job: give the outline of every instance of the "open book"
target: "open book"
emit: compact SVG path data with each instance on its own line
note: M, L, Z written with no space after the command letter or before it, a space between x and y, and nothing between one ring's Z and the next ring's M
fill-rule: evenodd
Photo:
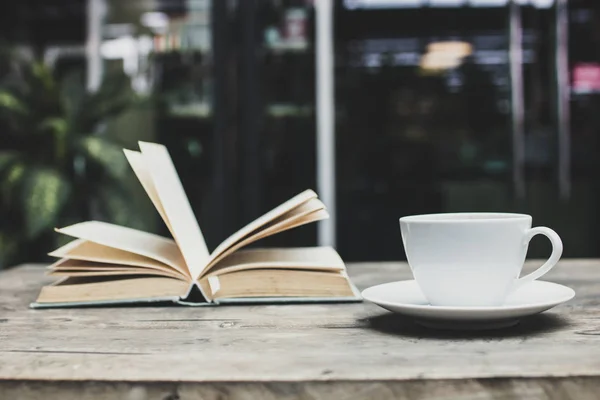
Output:
M54 284L43 287L33 308L39 308L160 302L166 301L190 305L251 302L256 303L335 301L358 301L360 296L349 279L343 261L332 247L241 249L262 238L328 217L325 207L312 190L305 191L268 212L233 234L210 253L208 249L167 149L159 144L139 142L141 152L124 150L130 165L171 234L172 239L129 228L97 221L84 222L56 230L75 239L49 254L60 259L48 267L48 273L59 278Z

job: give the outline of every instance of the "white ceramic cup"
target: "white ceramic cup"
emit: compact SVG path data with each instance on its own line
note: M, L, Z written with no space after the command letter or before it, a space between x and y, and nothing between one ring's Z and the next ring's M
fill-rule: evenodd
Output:
M563 247L560 237L548 227L531 227L533 217L523 214L497 213L449 213L442 214L417 215L400 218L401 233L406 255L415 279L431 305L474 307L502 305L510 293L518 287L539 278L550 270L560 259ZM526 276L519 278L526 257L529 241L537 234L545 235L552 243L552 255L540 268Z

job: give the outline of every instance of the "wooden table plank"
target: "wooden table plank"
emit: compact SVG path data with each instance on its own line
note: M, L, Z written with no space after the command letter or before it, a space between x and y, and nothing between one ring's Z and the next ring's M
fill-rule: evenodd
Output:
M563 399L558 395L595 398L600 388L600 260L563 260L545 279L573 286L578 295L572 301L506 330L483 332L446 332L426 329L370 304L243 306L192 308L184 307L135 307L50 310L31 310L27 307L47 280L39 266L26 266L0 273L0 398L82 398L82 389L109 398L177 398L257 398L451 398L468 394L474 399L507 398L520 392L522 398ZM360 289L379 283L410 278L410 271L404 263L364 263L349 265L350 276ZM540 261L528 264L528 270Z

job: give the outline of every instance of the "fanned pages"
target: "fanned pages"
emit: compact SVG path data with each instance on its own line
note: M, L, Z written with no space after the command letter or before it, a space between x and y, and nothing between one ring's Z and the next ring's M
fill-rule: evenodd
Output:
M271 215L277 215L277 217L269 220L269 223L262 225L261 229L248 229L241 233L239 231L224 242L226 246L222 245L212 253L208 265L208 269L230 254L242 247L264 238L304 224L327 218L328 214L324 209L323 203L313 197L307 201L300 203L301 204L290 211L280 214L281 209ZM253 223L246 227L253 228ZM306 195L303 192L301 199Z
M60 258L60 260L47 268L51 269L56 268L66 261L76 261L80 263L88 262L104 264L108 266L114 266L118 264L119 268L126 267L142 269L151 269L168 272L183 279L188 279L187 271L183 266L183 261L181 256L177 256L177 263L173 263L176 267L149 257L118 249L81 239L77 239L60 248L49 254L49 255Z
M57 229L57 232L80 239L82 239L108 247L138 255L159 261L170 266L191 278L180 250L174 241L157 235L99 221L88 221L69 226L61 229Z
M333 248L324 246L325 247L273 249L255 249L243 250L236 252L224 260L216 267L211 269L208 276L212 276L221 275L238 271L257 269L283 269L300 270L304 269L309 270L329 272L339 272L344 271L345 267L342 260Z
M48 254L59 259L47 268L48 275L61 278L54 283L43 288L36 302L31 304L35 308L69 307L95 305L134 304L156 302L173 302L184 305L302 302L360 301L360 297L347 275L344 262L332 247L319 247L248 249L243 248L266 237L329 217L326 208L312 189L302 192L271 210L237 231L210 252L167 150L163 145L140 142L140 151L124 150L127 160L172 237L168 238L125 227L98 221L86 221L56 230L60 233L73 237L73 241Z
M173 237L174 233L163 206L151 176L148 170L145 166L144 156L139 152L128 150L124 150L125 155L136 176L168 229Z
M210 257L216 258L220 254L240 240L281 216L300 206L306 202L317 197L316 193L311 190L307 190L302 193L287 201L247 225L229 237L216 248Z
M88 277L95 276L135 275L149 275L164 276L179 279L181 279L181 275L169 269L148 268L125 266L115 266L115 264L107 264L85 261L63 259L52 265L50 269L49 275L58 276L84 276Z
M176 241L184 257L190 273L195 280L199 277L209 257L209 253L202 233L200 229L171 159L165 147L154 143L139 142L140 148L145 161L145 165L149 172L157 192Z

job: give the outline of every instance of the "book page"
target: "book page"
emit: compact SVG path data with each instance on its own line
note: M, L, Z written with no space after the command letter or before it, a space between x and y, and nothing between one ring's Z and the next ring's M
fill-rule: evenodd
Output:
M70 270L66 271L62 270L55 270L48 272L48 276L65 277L113 277L137 275L148 276L159 276L173 278L178 278L164 273L160 271L149 270L145 271L138 269L122 269L124 270L100 271L94 271Z
M77 260L81 263L86 261L121 266L129 266L155 269L165 271L170 271L184 278L188 276L188 272L181 257L178 265L173 266L145 256L117 249L81 239L77 239L48 254L55 257L72 260ZM61 263L62 259L56 263L48 267L50 269Z
M180 248L191 276L195 280L201 273L209 260L209 254L204 237L201 231L170 156L166 148L159 144L140 142L139 144L145 163L153 182L167 218L171 226L174 238Z
M190 284L176 279L165 277L128 277L120 279L113 277L71 277L60 281L53 285L43 287L37 300L38 303L91 303L99 301L111 301L159 298L168 297L182 297L187 294Z
M255 231L277 218L296 208L312 199L316 199L317 197L316 193L309 189L295 196L291 199L285 202L258 218L242 228L233 234L220 244L211 254L209 263L211 263L225 251L236 243L240 241Z
M180 271L184 271L186 276L192 279L185 265L183 257L179 248L173 240L149 233L125 227L98 221L87 221L56 230L57 232L112 248L136 254L153 259L170 266Z
M239 298L291 298L295 297L302 298L308 297L327 298L351 298L356 296L347 276L341 272L331 272L308 270L278 269L254 269L239 271L217 276L203 278L200 282L204 289L210 293L214 299ZM211 286L210 280L214 281Z
M164 222L173 237L173 231L160 199L148 170L145 165L144 158L140 152L123 149L124 153L131 167L142 186Z
M170 277L186 281L188 280L179 274L170 270L164 270L148 268L117 266L110 264L106 264L94 262L75 260L64 259L52 265L47 274L53 276L98 276L153 275Z
M255 233L244 238L223 251L210 261L209 266L205 271L208 271L219 262L237 250L252 243L269 236L310 223L329 218L329 214L323 208L319 208L318 204L312 202L317 201L322 205L320 201L314 199L309 202L313 204L306 203L295 210L275 220L276 222L268 225L261 230L256 231ZM316 206L316 208L311 207Z
M55 270L49 271L47 275L59 277L89 277L112 276L116 278L123 276L137 275L148 276L160 276L178 279L179 277L168 274L162 271L133 269L124 269L120 270L110 270L106 271L98 270Z
M206 276L212 276L225 274L237 271L255 269L294 269L337 272L345 270L345 264L337 252L332 247L324 246L322 247L275 248L259 249L251 249L235 252L213 267Z

